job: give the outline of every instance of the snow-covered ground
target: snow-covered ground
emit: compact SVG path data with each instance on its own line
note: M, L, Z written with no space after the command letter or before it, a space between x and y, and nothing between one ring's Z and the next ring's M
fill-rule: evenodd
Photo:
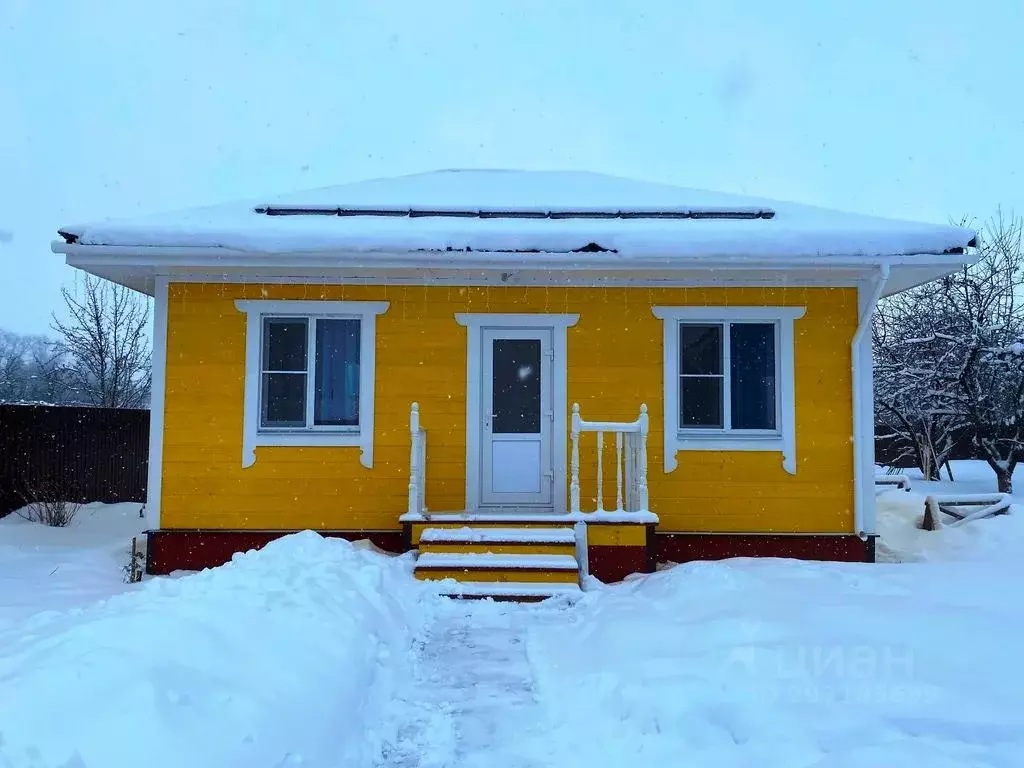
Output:
M0 628L0 766L7 768L37 767L112 768L137 764L171 768L186 766L355 766L373 764L394 722L388 716L392 694L411 673L413 637L432 621L431 609L440 602L411 577L412 556L391 557L308 532L270 543L263 551L238 556L228 566L176 579L150 579L128 592L64 611L48 611ZM35 575L19 586L31 591Z
M842 768L927 765L933 768L1024 765L1024 664L1017 649L1024 627L1014 585L1024 581L1024 512L930 534L913 528L930 485L917 481L913 493L889 491L879 510L885 562L877 565L748 560L687 564L608 587L594 584L579 601L526 606L443 600L410 578L410 557L389 557L306 532L202 574L123 585L118 569L126 557L123 538L96 535L89 547L69 546L73 531L46 531L47 544L25 523L0 520L0 767L107 767L142 761L159 766L392 766L396 768L678 765ZM943 491L992 492L994 483L982 464L957 463L957 485L937 484Z
M979 494L996 492L996 484L992 470L983 461L953 461L954 482L921 481L921 472L914 470L903 471L912 481L912 492L889 491L879 498L877 505L878 531L881 537L877 549L878 561L886 562L945 561L971 559L996 563L1002 560L1018 558L1024 555L1024 547L1019 524L1024 522L1024 467L1018 467L1014 475L1016 517L1004 516L987 520L984 525L969 524L959 528L947 529L938 534L920 529L919 524L924 512L924 496L933 493Z
M0 630L41 611L63 611L88 606L96 601L139 586L124 584L121 568L129 563L131 539L148 527L146 519L138 516L143 505L138 503L90 504L83 505L67 528L52 528L29 522L14 512L0 519Z

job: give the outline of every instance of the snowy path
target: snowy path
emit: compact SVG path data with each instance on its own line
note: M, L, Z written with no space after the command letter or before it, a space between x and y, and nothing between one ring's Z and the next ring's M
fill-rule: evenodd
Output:
M398 705L405 723L393 740L383 765L392 768L439 768L443 766L533 768L549 765L544 758L545 710L536 700L533 673L526 654L526 627L557 616L561 609L557 606L499 604L469 601L450 601L419 645L415 676L408 688L408 699Z

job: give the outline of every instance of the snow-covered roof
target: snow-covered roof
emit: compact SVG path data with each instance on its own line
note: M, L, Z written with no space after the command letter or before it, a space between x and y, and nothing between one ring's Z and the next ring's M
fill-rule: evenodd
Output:
M216 249L266 256L276 263L296 254L480 252L494 254L514 252L520 264L527 253L556 254L599 265L657 260L667 266L677 260L747 258L769 261L840 257L861 258L955 253L973 243L975 232L960 227L909 222L839 212L810 206L666 185L583 172L490 170L448 170L348 184L270 198L138 218L65 227L59 231L68 244L112 248L130 262L134 248Z

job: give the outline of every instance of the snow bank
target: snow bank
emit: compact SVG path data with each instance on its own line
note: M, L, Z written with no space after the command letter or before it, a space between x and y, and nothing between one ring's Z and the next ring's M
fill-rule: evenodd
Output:
M11 768L75 765L84 768L105 768L143 763L158 767L355 766L369 764L385 735L377 724L399 681L408 676L412 636L429 617L432 599L410 575L411 559L382 556L346 542L306 532L275 541L260 551L240 555L224 567L177 579L149 579L139 589L79 610L38 615L0 634L0 766Z
M16 512L0 519L0 629L42 611L62 611L87 606L97 601L139 587L123 583L121 568L129 561L131 539L151 525L140 515L141 503L91 504L82 505L69 527L55 528L27 521Z
M782 560L733 560L689 564L590 593L562 619L532 626L527 648L551 736L550 764L620 766L652 765L753 766L1013 765L1024 752L1024 708L1019 697L1024 665L1013 639L1024 633L1024 617L995 580L990 563L888 565L806 563ZM998 573L1002 583L1020 583L1024 569L1010 563Z

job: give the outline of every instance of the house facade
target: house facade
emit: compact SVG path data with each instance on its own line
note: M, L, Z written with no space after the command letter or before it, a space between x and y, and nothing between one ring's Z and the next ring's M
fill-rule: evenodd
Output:
M450 171L354 184L260 203L198 210L149 219L65 228L55 247L73 265L154 296L154 377L149 489L149 571L213 566L284 533L307 528L352 539L367 538L391 552L419 548L418 576L504 584L576 584L582 571L610 582L668 561L753 555L872 561L874 536L870 316L878 297L951 271L967 261L975 233L961 228L904 223L588 174Z

